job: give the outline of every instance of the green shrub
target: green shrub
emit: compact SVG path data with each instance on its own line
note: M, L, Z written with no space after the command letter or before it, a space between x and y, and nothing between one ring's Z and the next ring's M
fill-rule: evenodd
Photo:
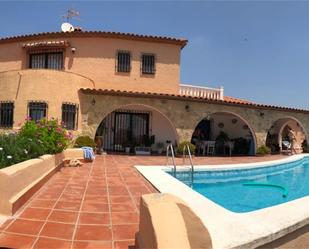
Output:
M265 145L261 145L263 146L258 147L256 154L259 155L266 155L271 154L271 149Z
M228 135L228 134L222 131L221 130L219 134L216 138L215 141L216 141L215 145L216 149L216 154L225 154L225 143L230 141L230 139Z
M43 120L36 122L29 120L27 120L19 132L15 132L0 134L0 168L2 168L27 160L38 157L45 154L54 154L62 152L63 150L67 148L73 135L69 133L58 124L57 120Z
M306 140L304 140L302 144L303 153L309 153L309 146Z
M189 145L189 148L192 155L194 154L195 150L195 145L194 145L188 141L184 141L180 143L177 148L177 154L182 155L183 155L183 152L186 145ZM186 154L188 153L186 149Z
M74 146L74 147L78 148L83 147L90 147L94 148L96 145L93 139L88 136L79 136L76 140Z

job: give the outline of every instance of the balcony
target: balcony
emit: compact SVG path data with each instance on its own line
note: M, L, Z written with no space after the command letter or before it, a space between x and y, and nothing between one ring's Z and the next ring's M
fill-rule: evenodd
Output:
M181 95L194 97L198 97L208 99L223 100L224 98L224 89L223 87L217 88L213 88L205 87L190 85L181 84L179 94Z

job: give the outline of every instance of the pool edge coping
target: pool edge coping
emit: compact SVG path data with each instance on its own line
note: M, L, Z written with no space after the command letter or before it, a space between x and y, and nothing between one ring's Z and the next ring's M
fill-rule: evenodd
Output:
M161 192L173 194L184 200L201 219L210 232L213 242L214 248L254 248L272 241L289 233L309 223L309 198L308 196L274 206L246 213L235 213L222 207L193 190L186 185L165 172L174 168L170 166L146 166L136 165L135 168L156 188ZM309 154L301 154L282 159L260 162L235 164L213 165L196 165L194 170L223 170L250 169L262 167L267 167L290 162L296 161L308 156ZM182 168L182 170L186 170L188 166L180 166L176 169Z

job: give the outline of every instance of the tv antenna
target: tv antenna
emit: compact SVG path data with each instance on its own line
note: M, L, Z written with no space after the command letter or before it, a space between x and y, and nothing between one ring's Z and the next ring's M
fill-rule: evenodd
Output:
M77 20L81 20L77 17L79 16L80 16L80 15L79 11L75 10L71 8L72 9L68 9L66 14L64 15L63 16L64 20L65 18L68 23L71 19L76 18Z
M79 19L77 20L81 20L77 17L81 14L79 12L73 9L68 9L66 15L62 15L63 19L66 19L66 22L62 23L61 28L62 31L65 32L73 32L75 30L73 25L69 23L70 20L74 18Z

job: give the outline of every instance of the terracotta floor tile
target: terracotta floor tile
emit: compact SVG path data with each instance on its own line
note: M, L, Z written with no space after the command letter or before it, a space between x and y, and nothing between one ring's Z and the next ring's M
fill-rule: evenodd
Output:
M86 202L83 204L82 211L83 212L109 212L109 208L108 204L104 203L96 203L90 202Z
M111 195L110 197L110 201L112 204L115 203L127 203L132 201L131 197L127 195L121 196L115 196Z
M37 220L41 220L45 221L51 210L50 209L32 208L27 208L21 213L20 218L27 219Z
M114 212L135 212L136 210L135 206L134 206L132 201L128 203L117 203L111 204L111 211Z
M44 191L42 192L35 198L40 199L48 199L55 200L59 198L60 197L60 193L56 193L44 192Z
M109 213L80 213L79 220L79 224L93 224L102 225L106 225L110 224L110 222Z
M18 233L32 235L37 235L42 227L44 223L43 221L25 220L20 219L16 219L11 225L10 224L6 230L8 232Z
M78 215L78 212L71 211L57 210L53 210L48 219L50 221L58 222L69 223L76 223Z
M84 194L85 190L81 190L73 189L75 190L69 189L67 191L66 189L63 193L63 194L68 195L78 196L82 196Z
M124 187L118 187L112 186L110 187L109 188L109 194L112 195L127 195L129 194L127 189Z
M112 242L110 241L101 241L95 242L97 241L85 242L76 242L76 240L73 244L73 248L71 249L112 249Z
M79 211L81 203L82 202L76 202L62 201L58 201L55 207L54 207L55 209L68 210L75 211Z
M137 224L135 225L117 225L113 226L114 241L115 240L134 240L135 238L135 234L138 230L138 226Z
M129 187L129 191L134 195L141 195L150 193L150 191L145 187Z
M108 181L108 186L111 187L125 187L125 183L121 180L119 181L111 180L113 181L109 180Z
M20 235L10 234L6 234L2 233L1 235L0 233L0 248L11 248L22 249L31 248L36 238L37 237Z
M82 195L73 195L63 194L59 200L60 201L64 201L77 202L81 202L82 200Z
M75 239L76 240L102 240L107 241L111 240L112 236L111 230L108 226L94 225L79 225L76 232Z
M48 238L40 237L36 243L35 244L33 248L36 249L70 249L71 247L72 242L63 240L60 240Z
M35 199L33 200L29 203L29 207L44 208L52 208L55 203L56 203L56 200L45 200L39 199Z
M139 214L135 212L112 212L112 221L113 225L124 224L138 224L139 220Z
M86 191L86 194L103 194L107 192L107 188L105 187L92 187L90 186L89 188L89 185Z
M108 199L107 195L87 195L87 193L84 199L85 202L95 202L108 203Z
M128 240L124 241L114 241L114 249L135 249L135 241L133 240Z
M44 226L40 236L44 236L49 237L58 238L70 240L72 239L72 237L75 226L71 224L56 223L52 222L47 222Z

